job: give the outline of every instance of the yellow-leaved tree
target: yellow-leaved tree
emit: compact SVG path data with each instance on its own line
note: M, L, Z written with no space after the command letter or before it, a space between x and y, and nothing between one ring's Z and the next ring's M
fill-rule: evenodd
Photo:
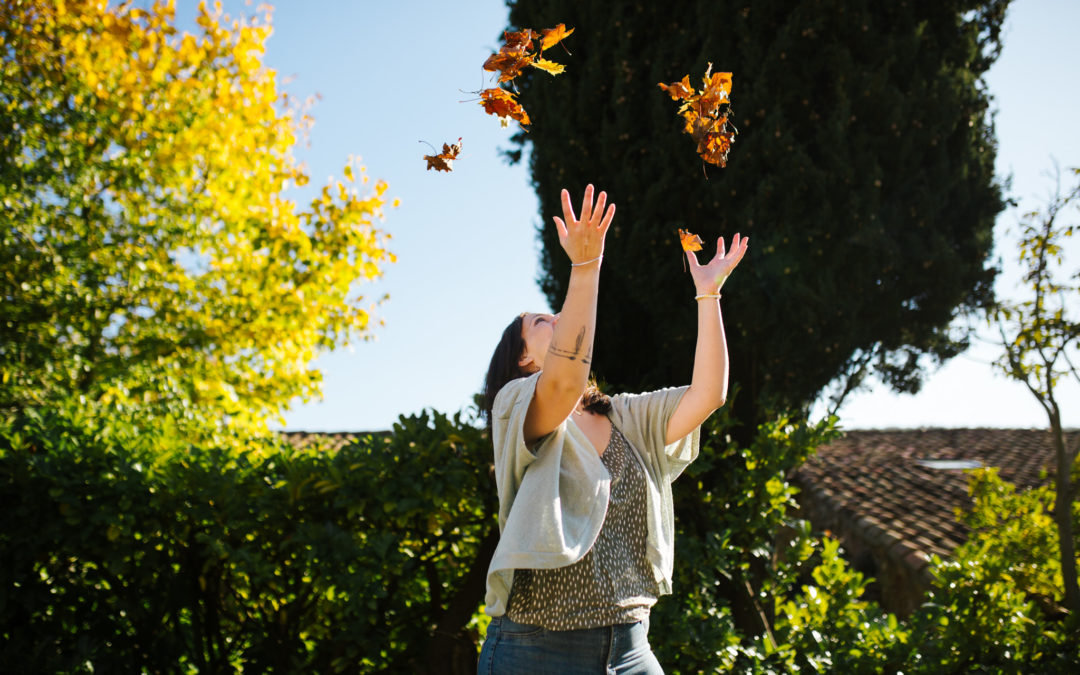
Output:
M233 427L260 429L290 401L318 395L322 377L308 365L320 352L368 335L370 304L355 293L354 282L378 278L394 257L385 249L388 236L380 228L386 183L371 184L350 159L341 182L330 183L304 208L288 198L289 187L306 185L309 177L292 152L312 121L277 85L275 72L263 65L264 45L271 31L269 9L242 21L200 4L196 35L177 31L173 2L155 2L149 9L97 0L20 0L0 6L0 352L0 408L18 408L74 395L93 401L127 402L168 419L227 422Z

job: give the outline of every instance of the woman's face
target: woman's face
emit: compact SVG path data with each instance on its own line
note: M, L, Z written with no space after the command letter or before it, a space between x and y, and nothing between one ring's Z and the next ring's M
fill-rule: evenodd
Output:
M550 346L554 326L558 323L559 314L540 314L526 313L522 322L522 337L525 343L525 349L519 361L519 366L525 371L531 373L542 369L545 356Z

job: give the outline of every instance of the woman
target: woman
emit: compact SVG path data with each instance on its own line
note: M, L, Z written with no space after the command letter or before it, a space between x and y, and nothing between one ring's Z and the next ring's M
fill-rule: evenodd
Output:
M674 532L670 484L697 455L699 427L708 416L725 402L728 380L727 349L719 302L721 286L746 252L748 241L735 234L729 253L720 238L715 258L701 266L693 252L687 252L698 304L698 333L691 385L643 394L607 397L589 383L599 276L605 237L616 210L602 191L593 202L593 185L586 187L579 217L575 216L568 191L561 191L563 218L554 217L560 243L570 259L571 271L566 298L559 315L523 313L507 327L491 361L485 387L485 410L492 433L499 500L500 541L489 568L485 611L492 617L478 666L479 673L662 673L647 641L649 611L659 595L671 592Z

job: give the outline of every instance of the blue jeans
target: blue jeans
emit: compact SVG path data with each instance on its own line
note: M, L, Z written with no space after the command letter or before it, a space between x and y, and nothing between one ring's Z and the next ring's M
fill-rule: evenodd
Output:
M492 618L479 658L478 675L610 675L662 675L663 671L652 652L647 637L648 625L642 622L582 630L552 631L538 626L516 623L503 616Z

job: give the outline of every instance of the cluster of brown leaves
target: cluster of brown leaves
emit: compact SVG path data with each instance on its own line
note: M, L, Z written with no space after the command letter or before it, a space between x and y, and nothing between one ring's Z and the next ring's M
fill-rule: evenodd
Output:
M459 136L458 143L451 145L444 143L443 145L442 152L434 155L426 155L422 158L427 161L427 170L434 169L438 171L442 171L451 172L453 160L456 159L462 148L462 140Z
M678 112L685 120L684 132L691 135L697 144L697 152L704 161L724 167L727 161L728 153L737 131L728 119L731 113L729 97L732 85L732 72L711 73L712 67L710 62L704 77L703 89L695 92L687 75L680 81L667 84L659 83L660 87L670 95L673 100L683 100Z
M539 31L528 29L504 32L504 43L499 52L490 56L483 64L484 70L499 73L498 86L480 91L481 103L488 114L496 115L505 127L512 118L523 126L531 124L528 114L516 99L515 94L500 85L512 81L528 67L540 69L554 76L564 72L565 66L543 58L543 52L572 34L574 29L567 30L564 24L559 23L556 27Z

